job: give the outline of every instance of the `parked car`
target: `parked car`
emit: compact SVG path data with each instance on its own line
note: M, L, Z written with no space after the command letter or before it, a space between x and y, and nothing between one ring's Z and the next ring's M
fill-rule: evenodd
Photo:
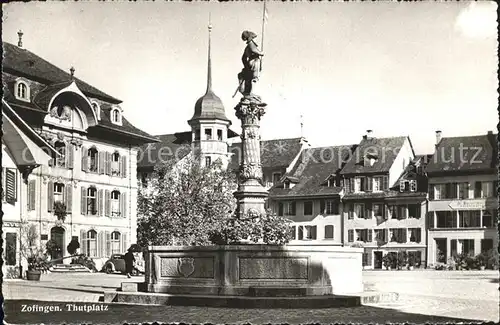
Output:
M111 273L118 272L125 274L125 265L124 254L113 254L106 262L103 267L103 271L109 274ZM142 258L142 254L138 253L134 253L135 261L132 275L138 275L144 273L144 259Z

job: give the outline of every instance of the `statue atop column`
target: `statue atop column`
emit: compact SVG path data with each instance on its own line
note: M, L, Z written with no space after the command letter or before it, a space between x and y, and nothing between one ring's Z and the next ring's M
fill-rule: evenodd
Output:
M261 68L261 59L264 54L259 49L257 44L254 40L257 35L250 31L243 31L241 37L247 44L245 48L241 59L243 64L243 68L238 75L239 85L238 90L243 96L247 97L251 97L256 96L252 91L254 85L259 79Z

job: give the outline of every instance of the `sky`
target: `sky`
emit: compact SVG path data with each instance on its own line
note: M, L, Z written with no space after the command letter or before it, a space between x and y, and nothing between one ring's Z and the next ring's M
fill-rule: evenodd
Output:
M441 130L443 137L481 134L497 130L497 47L496 4L492 2L284 2L267 1L268 18L264 29L262 73L258 87L260 96L268 105L261 122L262 139L273 139L305 136L313 146L357 144L368 128L377 137L409 135L416 153L433 153L436 130ZM17 30L22 29L24 47L66 71L74 66L76 76L120 100L126 118L136 126L153 135L191 130L186 121L193 115L195 101L205 93L207 78L208 19L210 12L212 27L212 62L213 90L222 100L233 129L239 133L240 123L233 113L240 96L232 97L238 84L237 74L242 68L240 59L245 45L240 36L243 30L255 31L257 44L261 45L263 3L249 2L45 2L11 3L3 6L3 40L17 45Z

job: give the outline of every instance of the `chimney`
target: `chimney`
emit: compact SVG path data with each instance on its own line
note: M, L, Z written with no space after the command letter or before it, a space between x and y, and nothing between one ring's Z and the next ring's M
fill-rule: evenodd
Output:
M366 139L370 140L371 139L373 138L373 131L371 130L367 130L366 133Z
M436 132L435 130L436 136L436 143L435 145L437 146L441 140L442 136L442 131L438 130Z
M21 48L22 48L22 38L23 34L22 30L19 30L18 33L17 32L19 38L18 43L18 47Z
M487 134L489 135L493 135L493 131L488 131Z

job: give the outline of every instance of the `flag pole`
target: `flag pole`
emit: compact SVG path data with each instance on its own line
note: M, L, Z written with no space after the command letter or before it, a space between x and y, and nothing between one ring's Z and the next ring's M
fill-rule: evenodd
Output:
M262 25L261 42L261 50L263 53L264 37L265 26L266 14L266 0L264 0L263 14L262 19ZM262 71L262 56L260 59L260 71Z

